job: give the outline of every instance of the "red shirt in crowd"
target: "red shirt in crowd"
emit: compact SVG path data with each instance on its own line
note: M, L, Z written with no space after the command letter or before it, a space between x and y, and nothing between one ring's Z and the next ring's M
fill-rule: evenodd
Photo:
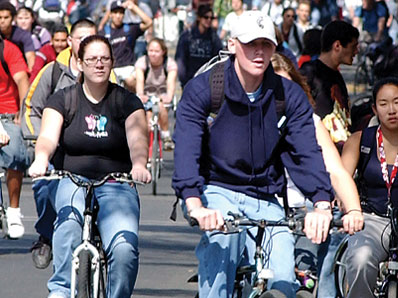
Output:
M22 71L29 72L27 65L23 57L22 53L16 45L7 40L3 40L4 44L4 48L3 55L5 61L8 67L10 73L6 73L1 63L0 64L0 114L6 114L4 113L14 114L18 112L20 108L19 102L20 104L18 89L16 84L13 79L13 76L17 73Z

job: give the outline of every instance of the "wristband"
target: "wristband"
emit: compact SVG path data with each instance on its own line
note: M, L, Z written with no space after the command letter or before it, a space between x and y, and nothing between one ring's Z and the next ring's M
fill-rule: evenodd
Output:
M358 209L352 209L348 211L344 214L348 214L352 212L356 212L354 211L362 213L362 210Z

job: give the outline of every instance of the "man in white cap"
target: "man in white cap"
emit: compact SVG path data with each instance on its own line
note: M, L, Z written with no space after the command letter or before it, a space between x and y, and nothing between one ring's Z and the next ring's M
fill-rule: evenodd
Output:
M183 207L189 216L196 219L201 230L205 231L196 251L199 262L199 297L232 297L236 270L241 264L253 263L254 242L245 231L227 235L220 233L229 211L254 219L279 220L285 217L284 208L276 201L275 194L283 193L285 182L283 173L286 166L291 177L300 190L314 202L315 211L306 215L305 232L312 241L318 243L326 239L331 218L330 201L333 196L330 181L325 169L320 150L316 142L312 117L312 110L302 89L297 85L276 75L270 63L270 59L276 48L275 30L271 19L258 11L246 11L231 30L231 37L228 41L228 49L233 55L224 63L215 80L213 69L197 76L187 83L177 110L177 119L174 137L175 145L175 169L172 185L178 197L183 200ZM268 259L266 266L273 270L274 277L268 281L268 288L277 289L289 297L295 297L294 250L294 240L287 228L275 227L267 230L264 245L267 249ZM282 114L288 119L280 141L276 100L283 105ZM223 100L215 111L214 81L222 81ZM210 127L207 120L212 111L213 120Z

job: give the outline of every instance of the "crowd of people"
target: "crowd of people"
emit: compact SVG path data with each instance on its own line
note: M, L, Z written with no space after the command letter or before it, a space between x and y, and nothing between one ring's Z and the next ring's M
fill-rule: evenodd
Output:
M373 297L379 262L385 259L390 233L388 213L396 202L397 143L394 138L398 133L398 80L387 73L373 88L373 111L378 120L377 126L352 128L349 91L340 70L340 65L352 65L362 45L398 42L398 3L394 0L221 0L167 1L160 6L159 1L142 0L74 1L0 1L0 166L5 169L9 200L7 211L8 237L16 240L25 234L19 202L24 173L36 178L51 169L66 169L86 179L95 179L109 172L130 172L137 181L149 183L152 175L148 172L148 143L151 94L160 97L159 123L164 150L174 150L174 173L171 183L187 217L195 218L203 234L195 252L199 261L199 297L232 297L236 270L241 265L251 261L253 241L246 232L226 235L219 232L230 211L255 219L279 220L292 212L305 212L305 240L296 238L285 228L279 227L267 232L266 242L272 239L272 248L266 265L275 273L268 283L268 289L276 289L288 297L296 297L297 283L294 269L300 256L295 249L298 245L315 257L306 265L318 273L318 298L337 297L332 264L343 234L329 233L331 218L342 218L344 231L351 235L348 242L349 260L347 275L351 297ZM84 195L67 177L57 181L37 180L32 186L38 217L35 227L39 237L31 248L34 265L41 270L53 262L53 274L48 282L49 298L69 298L72 251L80 244ZM107 297L131 297L138 271L138 236L140 211L139 196L134 185L113 182L104 184L93 192L101 209L97 221L108 263ZM166 35L156 29L157 18L188 11L178 25L176 43L172 45L160 37ZM168 108L173 101L180 86L182 93L177 109L174 135L170 133ZM224 49L228 57L210 70L197 71ZM363 165L363 138L376 140L369 149L369 162ZM72 96L78 99L73 111L67 102ZM169 45L175 47L175 57L170 56ZM284 119L282 128L277 125Z

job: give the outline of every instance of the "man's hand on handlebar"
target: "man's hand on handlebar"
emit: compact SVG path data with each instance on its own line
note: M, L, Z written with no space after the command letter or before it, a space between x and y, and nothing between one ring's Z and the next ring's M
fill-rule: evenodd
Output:
M223 230L224 224L224 220L222 215L219 210L211 209L203 207L202 203L199 197L188 197L185 201L187 208L189 217L194 218L198 224L200 229L204 231Z
M329 228L332 217L331 210L321 210L315 207L314 212L310 212L306 214L305 218L304 231L307 237L314 243L320 244L320 243L325 241L329 233Z

